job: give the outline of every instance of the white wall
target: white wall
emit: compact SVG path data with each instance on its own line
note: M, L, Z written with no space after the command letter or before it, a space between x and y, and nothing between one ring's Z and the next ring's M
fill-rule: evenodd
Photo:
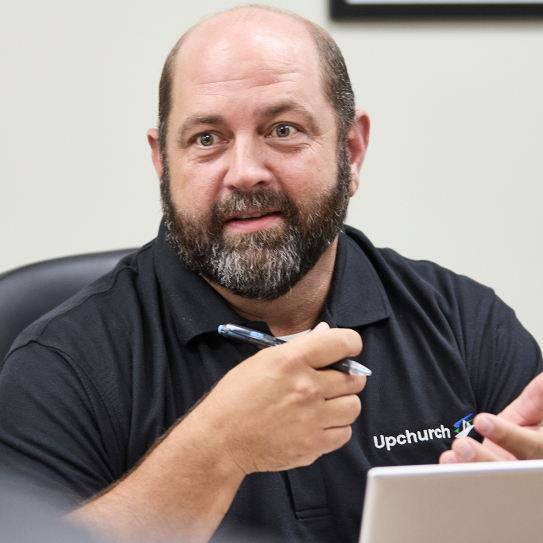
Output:
M344 51L357 94L358 105L368 110L373 121L371 146L361 178L361 188L352 205L348 222L364 230L377 246L391 246L408 257L429 259L490 285L516 310L522 322L543 342L543 319L538 306L543 303L543 259L538 248L543 241L543 215L539 210L543 197L543 21L505 22L332 23L328 18L327 0L274 0L270 4L294 10L329 29ZM156 122L158 80L165 56L180 34L206 14L239 4L229 0L190 1L186 0L96 0L87 3L70 0L21 0L0 5L0 272L32 261L69 254L141 245L154 236L161 216L157 186L144 132Z

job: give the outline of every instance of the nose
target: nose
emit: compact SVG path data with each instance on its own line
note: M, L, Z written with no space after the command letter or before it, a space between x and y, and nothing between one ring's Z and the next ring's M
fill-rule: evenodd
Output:
M228 189L243 191L250 191L267 187L271 183L273 176L263 159L263 151L257 141L250 137L238 137L228 152L228 169L224 177L224 184Z

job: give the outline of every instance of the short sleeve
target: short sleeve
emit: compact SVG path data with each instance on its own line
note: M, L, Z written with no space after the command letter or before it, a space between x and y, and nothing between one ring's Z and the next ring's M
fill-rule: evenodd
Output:
M116 438L108 411L102 396L80 367L63 352L34 341L14 350L7 358L0 377L0 464L13 474L30 479L35 485L59 495L74 506L110 485L123 474L122 449Z
M489 289L490 296L486 296L482 302L474 328L473 342L468 363L475 394L478 402L478 411L499 413L520 394L528 382L543 370L541 351L536 341L517 319L515 312Z

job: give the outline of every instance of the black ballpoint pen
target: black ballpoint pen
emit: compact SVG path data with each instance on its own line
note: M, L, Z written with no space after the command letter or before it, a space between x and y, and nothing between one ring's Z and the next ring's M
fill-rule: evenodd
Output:
M262 347L268 347L277 346L286 343L286 341L264 333L241 326L233 324L226 324L218 326L218 332L224 336ZM372 373L370 369L355 361L345 358L326 367L332 368L347 374L356 375L361 375L370 376Z

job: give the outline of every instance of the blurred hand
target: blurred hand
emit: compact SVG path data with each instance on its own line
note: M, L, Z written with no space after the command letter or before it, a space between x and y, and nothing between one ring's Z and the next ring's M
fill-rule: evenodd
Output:
M474 420L474 426L477 432L485 438L482 444L468 437L454 440L450 451L442 453L439 463L450 463L492 461L538 459L543 459L543 373L537 376L528 384L519 397L508 406L498 415L483 413L477 415Z

